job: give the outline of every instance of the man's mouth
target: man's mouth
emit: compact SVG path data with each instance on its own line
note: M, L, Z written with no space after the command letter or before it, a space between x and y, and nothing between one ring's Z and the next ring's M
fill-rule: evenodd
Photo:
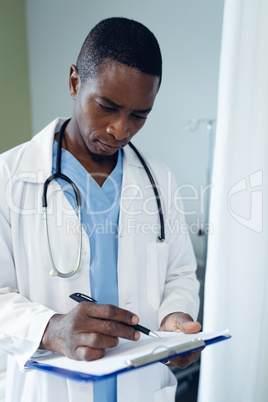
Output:
M105 151L111 152L111 151L113 152L114 150L114 152L120 149L121 147L122 149L122 145L116 144L117 145L111 144L107 144L100 141L98 141L101 149Z

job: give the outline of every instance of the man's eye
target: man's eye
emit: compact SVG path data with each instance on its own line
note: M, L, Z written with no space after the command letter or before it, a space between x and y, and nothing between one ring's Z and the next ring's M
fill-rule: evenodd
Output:
M110 107L104 106L103 104L99 103L99 105L103 110L111 112L111 111L115 111L117 109Z
M133 114L133 117L138 120L146 120L147 116L143 116L135 114Z

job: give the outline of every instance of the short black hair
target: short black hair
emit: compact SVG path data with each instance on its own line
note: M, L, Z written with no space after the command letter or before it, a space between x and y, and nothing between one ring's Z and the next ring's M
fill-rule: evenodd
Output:
M121 17L112 17L101 21L90 31L85 40L79 53L76 65L78 70L82 85L91 77L96 75L98 68L113 60L139 70L143 73L159 77L159 87L162 79L162 60L160 48L157 40L152 32L142 24L133 20Z

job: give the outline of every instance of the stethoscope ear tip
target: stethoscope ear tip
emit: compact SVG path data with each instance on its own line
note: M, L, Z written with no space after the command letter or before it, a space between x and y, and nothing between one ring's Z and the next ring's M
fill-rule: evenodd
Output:
M57 272L53 269L52 269L49 274L51 275L49 276L55 277L53 276L57 276Z

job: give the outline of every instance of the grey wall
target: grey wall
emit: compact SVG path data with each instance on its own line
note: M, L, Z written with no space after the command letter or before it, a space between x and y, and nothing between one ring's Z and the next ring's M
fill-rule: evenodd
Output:
M224 0L98 0L26 0L30 65L33 129L34 134L57 116L70 116L72 108L72 102L68 90L68 76L70 64L75 62L82 43L89 30L101 19L112 16L123 16L135 19L143 23L151 29L158 39L163 53L164 67L163 82L153 111L145 126L133 142L146 152L155 155L171 166L180 184L189 186L182 194L198 199L185 201L185 207L188 212L197 212L186 217L190 224L204 219L204 211L201 210L202 193L198 186L206 184L207 152L206 127L202 124L197 132L186 132L185 127L186 121L193 117L216 118L217 104L217 85ZM204 240L196 235L197 226L192 226L192 235L198 259L203 259ZM194 187L196 194L190 186Z

